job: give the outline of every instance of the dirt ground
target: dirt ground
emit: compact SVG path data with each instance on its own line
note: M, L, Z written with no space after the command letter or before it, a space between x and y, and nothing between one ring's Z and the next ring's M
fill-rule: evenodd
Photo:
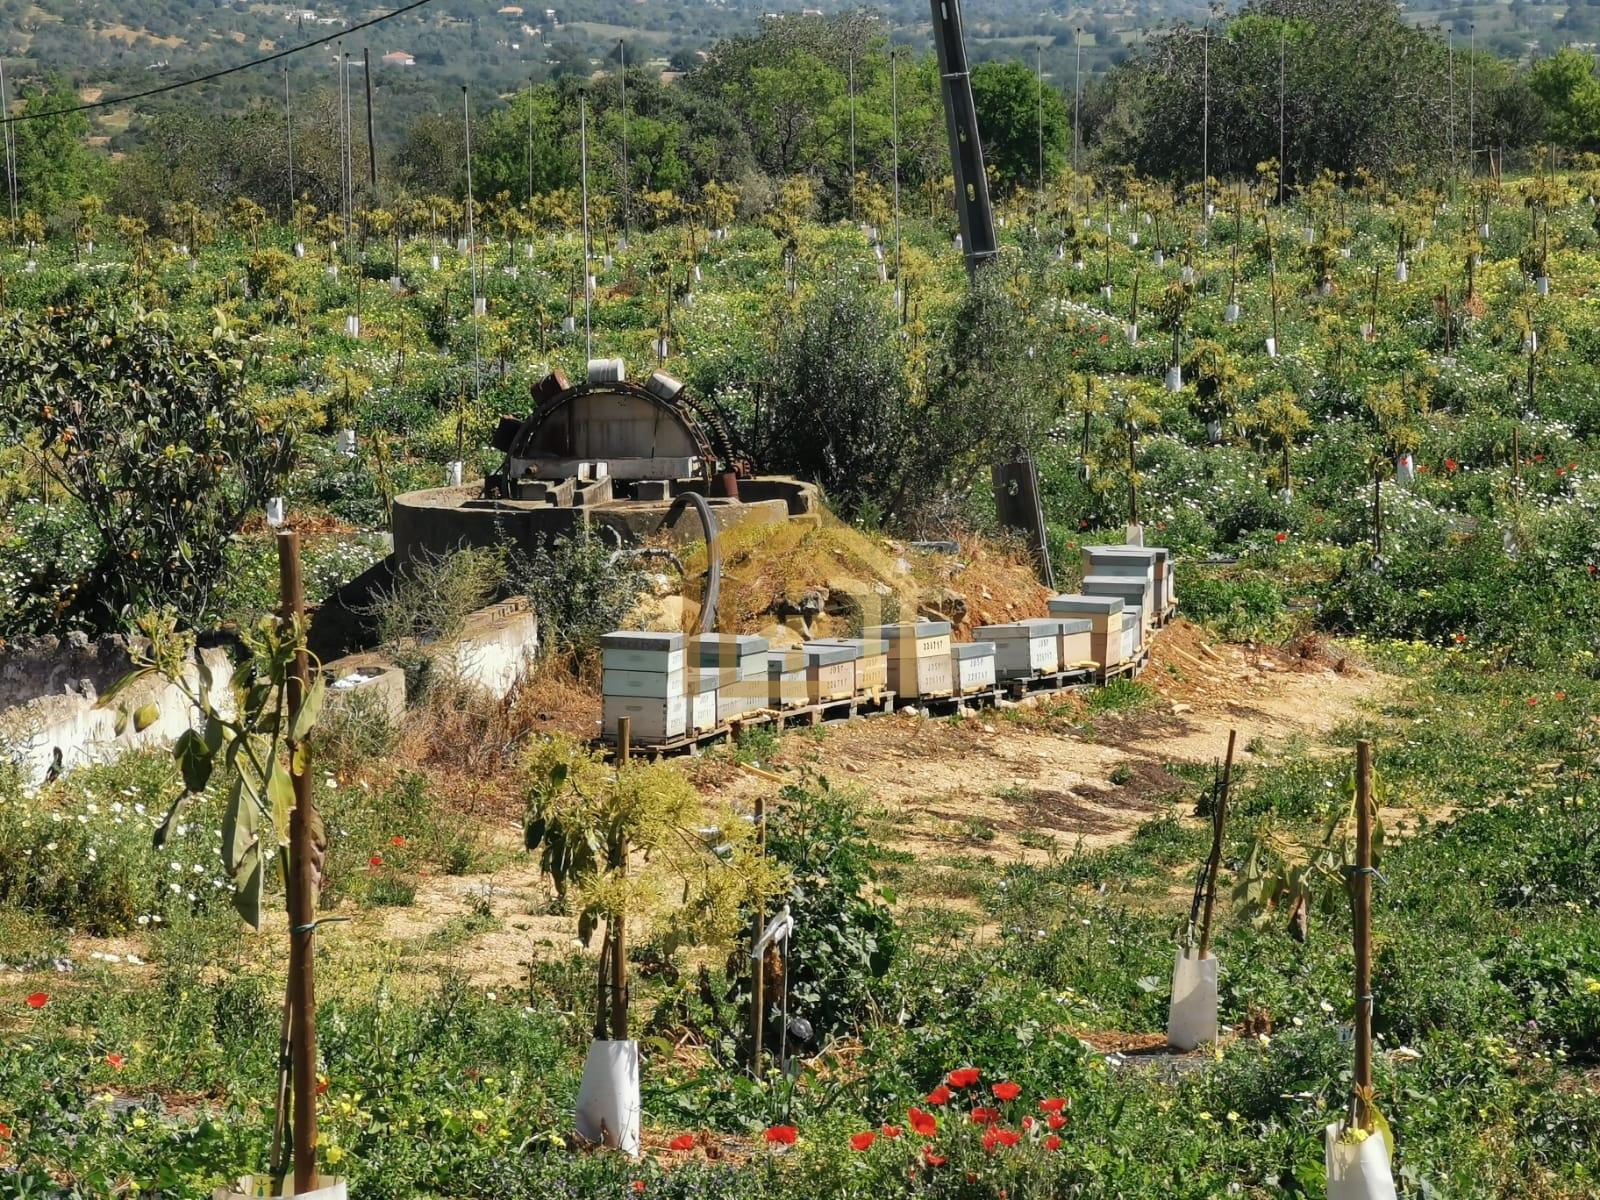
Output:
M1316 753L1320 737L1382 699L1393 680L1312 643L1287 651L1210 644L1201 630L1180 619L1158 634L1140 680L1154 698L1135 709L1094 712L1083 695L1058 697L950 721L901 713L786 734L759 774L737 766L726 755L677 760L710 796L749 807L757 794L776 789L769 776L796 777L808 769L861 792L886 815L880 834L936 871L955 869L977 855L999 862L1043 861L1053 852L1116 845L1149 818L1173 809L1189 820L1193 789L1168 769L1173 763L1210 763L1224 755L1229 729L1237 729L1240 760L1270 755L1295 742ZM332 955L356 982L372 969L421 983L440 969L460 970L481 987L525 986L529 960L558 958L573 950L575 923L570 916L547 916L552 895L532 856L522 853L517 813L479 812L502 867L491 873L465 876L421 875L412 906L371 910L325 932ZM959 909L964 901L954 893L940 900ZM104 947L85 941L81 952Z

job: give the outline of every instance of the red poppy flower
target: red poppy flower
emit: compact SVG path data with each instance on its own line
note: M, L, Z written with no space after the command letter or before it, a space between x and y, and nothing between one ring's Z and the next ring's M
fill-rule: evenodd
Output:
M1566 473L1565 469L1561 468L1557 468L1556 475L1558 478L1563 477Z
M1275 534L1275 541L1280 544L1286 542L1288 537L1287 531L1286 533L1281 531Z
M1062 1144L1062 1140L1059 1136L1051 1135L1043 1140L1044 1148L1049 1151L1058 1151Z
M1458 632L1452 636L1454 636L1454 641L1458 644L1464 643L1466 639L1463 633Z
M900 1137L902 1132L901 1127L893 1125L886 1124L881 1127L880 1133L883 1137L889 1139L896 1139Z
M916 1134L925 1137L933 1137L937 1131L937 1122L933 1115L913 1107L909 1110L908 1117L911 1127Z
M369 859L369 867L374 869L382 866L383 860L380 855L372 855Z
M697 1142L692 1134L683 1134L673 1139L669 1144L669 1149L674 1151L681 1152L692 1150Z
M1021 1133L1015 1130L1002 1128L995 1131L1000 1144L1008 1148L1017 1145L1021 1138Z
M1059 1113L1052 1113L1048 1119L1048 1126L1053 1131L1063 1128L1067 1122L1067 1118L1063 1115Z
M319 1078L316 1085L315 1091L317 1095L322 1095L326 1093L328 1089L328 1080Z
M923 1160L931 1167L936 1167L944 1165L947 1161L946 1157L933 1152L931 1147L924 1147L923 1152Z
M979 1106L971 1109L970 1118L973 1125L994 1125L999 1119L1000 1115L998 1109L986 1106Z
M1527 699L1528 706L1536 706L1538 702L1537 696L1529 696Z
M940 1106L948 1104L952 1098L952 1094L949 1088L942 1083L927 1095L925 1102L931 1105Z
M791 1125L779 1125L767 1129L764 1135L766 1142L773 1144L793 1145L796 1141L798 1132L796 1127Z
M955 1070L949 1073L946 1080L952 1088L963 1088L970 1087L978 1083L980 1078L979 1068L969 1067Z
M1533 457L1533 462L1540 462L1544 461L1545 456L1541 453L1536 453Z
M1577 463L1569 463L1567 467L1567 471L1575 472L1577 468Z
M1021 1089L1020 1085L1014 1082L1006 1081L994 1085L993 1092L998 1099L1008 1102L1014 1100L1020 1095Z
M111 1053L107 1055L105 1060L114 1070L119 1071L123 1068L125 1061L124 1056L118 1053Z
M1591 563L1587 565L1587 570L1590 575L1595 575L1600 568L1597 568L1596 564Z
M26 996L26 1004L33 1009L41 1009L49 1002L50 998L48 994L41 992L36 992Z
M391 839L391 844L397 847L404 847L407 843L407 839L402 835L394 835Z
M1457 464L1455 460L1448 457L1445 461L1446 470L1453 473L1457 470Z
M1563 701L1566 699L1566 695L1564 691L1559 691L1559 690L1554 693L1553 698L1557 701Z
M999 1137L995 1128L991 1127L985 1131L982 1140L983 1149L987 1152L992 1153L999 1147Z
M875 1142L877 1135L874 1131L866 1130L851 1136L849 1140L852 1149L858 1152L866 1151Z
M1029 1131L1033 1129L1035 1123L1032 1116L1025 1116L1020 1123L1023 1129Z
M12 1128L4 1122L0 1122L0 1141L8 1140L12 1135Z
M1065 1098L1055 1097L1041 1100L1038 1106L1041 1111L1047 1113L1059 1113L1067 1106L1068 1102Z
M632 1190L636 1193L642 1193L645 1191L646 1185L642 1179L632 1181Z

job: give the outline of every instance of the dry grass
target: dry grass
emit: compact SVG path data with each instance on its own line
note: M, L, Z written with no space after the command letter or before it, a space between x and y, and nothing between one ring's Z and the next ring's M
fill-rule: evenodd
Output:
M717 628L731 632L757 632L788 623L803 609L822 603L822 614L813 625L813 634L838 634L851 625L935 615L950 620L961 637L977 626L1045 614L1048 592L1038 584L1023 553L976 537L963 538L955 555L918 552L903 543L825 518L817 527L794 522L730 529L721 538L723 564ZM692 577L705 571L705 547L699 544L686 555L686 566Z

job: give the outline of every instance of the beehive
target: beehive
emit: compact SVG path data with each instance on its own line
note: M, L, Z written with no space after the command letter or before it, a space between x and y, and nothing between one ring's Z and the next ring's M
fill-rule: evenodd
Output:
M1149 581L1152 600L1151 606L1155 616L1164 613L1176 600L1171 552L1166 547L1103 545L1082 547L1083 576L1142 576Z
M804 706L809 698L805 655L795 650L767 651L766 657L767 673L767 701L769 708L786 709Z
M843 638L817 639L807 645L828 645L850 648L854 653L854 692L859 695L874 695L888 688L888 643L885 639Z
M692 730L697 733L706 732L716 728L720 722L717 677L714 671L699 670L692 673L690 685L692 690L689 701L689 723Z
M979 627L975 631L975 636L993 644L995 651L995 674L1001 679L1031 678L1055 672L1060 669L1060 620L1047 619L1023 621Z
M1122 615L1126 606L1119 597L1075 594L1054 596L1048 603L1049 612L1054 616L1070 621L1085 620L1089 622L1089 660L1103 668L1115 666L1124 661Z
M684 638L682 634L618 631L601 638L603 678L602 682L604 735L615 740L619 721L625 717L630 720L630 739L644 744L670 741L684 736L688 728L689 710L686 682Z
M1138 609L1142 624L1153 625L1155 618L1155 600L1153 583L1142 577L1099 575L1087 575L1080 583L1082 595L1113 597L1121 599L1127 607Z
M996 642L954 643L951 652L953 684L958 695L967 695L988 691L994 687L996 682Z
M1060 664L1062 670L1071 670L1098 663L1094 653L1093 644L1092 622L1087 619L1063 619L1060 623Z
M805 659L808 701L814 704L852 698L856 690L856 663L861 656L860 650L850 646L811 642L798 648Z
M864 632L868 640L882 640L888 643L888 685L901 697L937 697L951 695L953 688L950 653L950 623L943 621L919 621L868 627Z

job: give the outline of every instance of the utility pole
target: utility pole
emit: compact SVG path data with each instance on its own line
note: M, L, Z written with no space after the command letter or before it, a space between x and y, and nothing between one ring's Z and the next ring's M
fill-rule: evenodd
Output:
M1475 21L1469 24L1469 118L1468 139L1469 179L1476 177L1475 121Z
M1037 120L1037 157L1038 205L1041 215L1044 207L1045 186L1044 175L1044 137L1043 132L1044 110L1044 74L1042 66L1042 43L1036 50Z
M979 269L999 256L980 135L970 81L959 0L930 0L934 40L936 45L955 188L955 199L969 279L975 283ZM1000 523L1025 534L1040 580L1053 589L1053 574L1036 468L1031 448L1020 444L1010 447L1005 460L992 465L991 476Z

